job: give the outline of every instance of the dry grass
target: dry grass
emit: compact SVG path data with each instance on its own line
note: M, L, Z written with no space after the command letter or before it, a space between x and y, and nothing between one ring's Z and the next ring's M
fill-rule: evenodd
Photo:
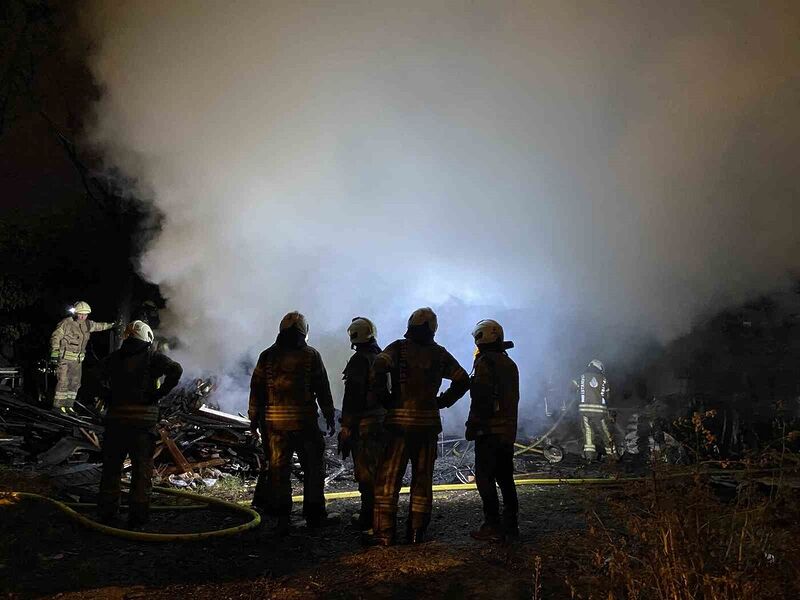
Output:
M721 499L704 476L696 475L688 479L668 479L655 472L652 480L611 497L605 506L596 506L589 510L590 526L582 545L583 560L578 562L578 573L566 579L574 598L616 600L714 600L800 598L800 575L797 558L800 554L800 499L787 487L765 489L745 479L728 499Z

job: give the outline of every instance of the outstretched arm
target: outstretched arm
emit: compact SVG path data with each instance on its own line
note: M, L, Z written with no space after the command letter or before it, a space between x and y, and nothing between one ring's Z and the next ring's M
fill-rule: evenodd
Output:
M89 320L88 325L90 333L98 332L103 331L113 328L116 323L97 322Z

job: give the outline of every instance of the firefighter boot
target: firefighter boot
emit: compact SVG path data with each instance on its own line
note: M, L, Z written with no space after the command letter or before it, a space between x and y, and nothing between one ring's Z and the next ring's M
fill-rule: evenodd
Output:
M504 512L503 517L503 537L505 542L514 542L519 540L518 513L514 513Z
M420 544L425 542L426 532L426 528L416 528L412 530L409 542L412 544Z
M382 511L376 511L374 514L373 535L367 545L390 546L395 544L396 532L396 514Z
M278 536L282 537L288 535L290 531L291 524L290 515L280 515L278 517L275 531Z
M427 526L430 520L430 514L413 511L407 523L406 534L406 542L410 544L419 544L424 543Z
M274 515L276 511L270 506L270 502L268 484L267 470L263 470L259 473L253 496L251 507L262 515Z
M306 517L306 523L308 527L314 529L326 527L338 524L342 520L338 514L327 515L323 514L321 515L317 515L310 517Z
M134 530L140 530L146 525L149 520L149 504L130 502L129 512L127 524L129 529Z
M470 536L474 539L480 541L501 541L503 534L498 517L491 517L487 516L484 522L479 529L470 532Z
M117 506L102 506L98 503L97 516L97 521L104 525L118 528L122 526L122 521L119 515L119 511Z
M362 492L362 503L357 523L358 528L362 531L366 531L373 528L374 506L374 501L371 494Z

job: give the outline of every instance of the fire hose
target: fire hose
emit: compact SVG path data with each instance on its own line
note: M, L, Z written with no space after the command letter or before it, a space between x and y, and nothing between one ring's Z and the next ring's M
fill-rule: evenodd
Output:
M164 506L154 505L151 510L187 510L205 508L209 505L215 505L250 516L252 520L240 525L218 530L190 533L154 533L129 530L102 524L78 512L75 508L89 508L97 505L89 503L66 503L38 494L26 492L9 492L6 496L17 500L29 499L47 502L80 524L101 533L134 541L157 542L197 541L234 535L259 527L261 520L259 513L244 505L250 502L235 503L211 497L184 491L160 487L153 487L156 492L187 498L204 504ZM533 479L518 479L514 482L518 485L600 484L612 485L640 480L644 478L610 479L606 478L578 479L535 478ZM477 489L474 483L466 484L440 484L432 486L434 492L473 490ZM354 490L343 492L333 492L325 494L326 501L355 498L360 497L360 492ZM410 487L402 487L399 493L407 495L410 491ZM302 496L292 496L293 502L302 502Z
M160 487L153 487L157 492L186 498L203 503L204 507L215 505L250 516L251 520L244 524L219 530L191 533L155 533L134 531L108 526L88 518L74 509L78 507L90 507L94 504L69 504L39 494L24 492L10 492L0 495L0 500L4 496L19 500L28 499L44 501L54 506L71 518L83 525L98 532L134 541L155 542L196 541L233 535L257 528L261 523L260 515L254 510L244 505L250 501L235 503L211 497L184 491ZM602 485L611 486L644 481L650 477L599 478L528 478L523 475L514 481L517 486L538 485ZM440 484L432 486L434 492L477 490L476 483L462 483L460 484ZM360 491L333 492L325 494L326 501L356 498L360 498ZM153 506L157 510L176 510L199 509L200 505ZM744 473L728 470L703 471L704 476L719 473L735 475ZM697 474L693 472L669 474L660 478L665 479L693 476ZM411 488L407 486L400 489L400 494L408 494ZM302 502L302 496L292 496L292 502ZM772 472L776 469L765 469L758 472Z
M515 479L515 485L519 486L532 485L559 485L563 484L586 485L615 485L645 480L645 477L630 477L617 479L607 478L547 478ZM456 484L439 484L431 486L434 492L477 490L476 483L460 483ZM340 492L333 492L325 494L326 501L342 499L359 498L361 493L356 490ZM406 495L410 493L410 486L400 488L400 494ZM303 497L300 495L292 497L293 502L301 502Z
M549 435L560 425L564 417L576 402L574 397L568 405L561 412L558 418L546 433L535 440L532 444L525 446L521 444L515 443L515 446L520 449L514 452L514 457L528 452L532 452L536 451L544 455L547 460L551 462L559 462L563 457L563 451L559 448L552 446L546 449L538 449L539 445L548 439Z
M205 505L215 505L233 511L245 514L250 517L249 521L240 525L223 529L192 533L157 533L134 531L105 525L89 518L79 512L74 508L94 506L90 504L71 505L39 494L24 492L9 492L7 496L16 499L32 499L49 503L74 520L87 527L101 533L136 541L157 542L195 541L234 535L258 527L262 521L259 513L252 509L238 504L215 498L184 491L154 486L153 490L162 493L182 497L201 502ZM196 505L178 505L167 507L171 509L194 509ZM157 507L163 511L168 508Z

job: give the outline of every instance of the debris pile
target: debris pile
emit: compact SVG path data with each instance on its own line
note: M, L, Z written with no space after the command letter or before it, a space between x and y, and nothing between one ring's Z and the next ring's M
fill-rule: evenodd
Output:
M208 408L201 403L202 398L194 388L179 390L165 404L159 426L155 457L155 480L162 484L171 484L182 487L214 484L221 476L232 475L255 478L264 463L263 452L250 433L247 419ZM99 479L99 465L102 461L101 446L104 428L98 411L76 402L77 417L38 407L10 392L0 391L0 461L18 470L33 472L51 477L56 484L63 479L66 487L73 487L74 474L83 473L80 484L96 484Z
M264 451L249 430L249 421L244 416L227 413L211 407L213 386L202 379L175 391L162 402L155 456L154 481L159 484L185 488L211 487L224 477L236 476L249 487L254 486L259 473L265 466ZM75 403L80 416L72 416L33 405L11 391L0 390L0 462L20 470L45 475L58 487L66 489L72 496L89 497L99 481L103 428L101 414L94 408ZM435 483L474 483L474 443L460 437L440 436L438 458L435 465ZM546 472L554 476L567 475L571 465L530 446L531 440L517 445L520 451L515 460L517 473ZM326 474L325 485L329 490L354 489L352 458L344 461L336 454L335 438L326 436L325 464ZM293 469L298 481L302 482L303 472L297 461ZM409 469L404 479L408 484L411 474Z
M198 380L192 384L176 390L162 401L155 456L154 482L158 484L192 488L213 486L222 478L234 476L253 486L265 463L262 447L249 431L249 421L243 416L220 411L208 406L213 385L205 380ZM35 406L9 390L0 390L0 462L21 471L33 472L48 477L56 487L68 489L73 496L88 497L93 491L78 488L96 487L99 481L103 432L102 418L99 411L79 403L75 406L78 417ZM338 489L351 488L353 481L351 460L345 464L335 453L335 439L326 437L326 485ZM295 475L302 481L302 472L298 461L294 466Z

